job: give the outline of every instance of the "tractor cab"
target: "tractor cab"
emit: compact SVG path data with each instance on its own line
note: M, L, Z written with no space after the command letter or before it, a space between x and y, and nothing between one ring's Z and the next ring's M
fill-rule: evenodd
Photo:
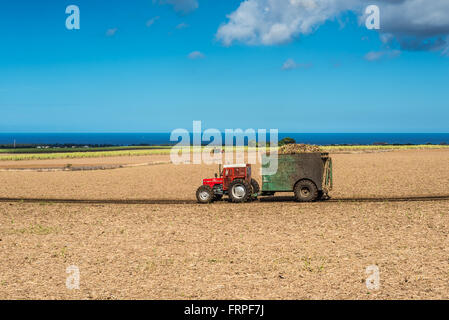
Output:
M224 190L228 190L230 183L236 179L241 179L247 181L249 184L251 181L251 165L249 164L239 164L235 165L224 165L223 168L221 175L223 178L223 188Z
M215 178L203 180L203 185L199 187L196 194L198 202L203 203L209 203L217 200L221 200L224 195L228 195L231 201L237 203L245 202L251 199L256 198L259 191L259 185L257 181L251 177L251 164L235 164L233 165L224 165L223 167L219 166L220 177L215 173Z

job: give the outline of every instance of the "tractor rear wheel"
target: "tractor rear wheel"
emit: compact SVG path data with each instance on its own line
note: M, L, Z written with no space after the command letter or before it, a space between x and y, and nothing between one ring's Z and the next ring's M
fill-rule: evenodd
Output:
M236 179L230 183L228 192L229 194L230 200L235 203L241 203L246 202L250 198L251 194L252 187L251 186L247 181L239 179Z
M295 199L300 202L311 202L317 200L318 196L318 191L316 186L312 181L308 180L300 180L296 185L294 189Z
M202 204L211 203L214 199L214 195L213 191L211 187L207 185L202 185L197 189L196 196L199 203L204 203Z
M255 198L256 200L257 196L253 196L253 194L258 194L260 190L260 187L257 181L258 180L252 179L251 180L252 193L251 195L254 200Z

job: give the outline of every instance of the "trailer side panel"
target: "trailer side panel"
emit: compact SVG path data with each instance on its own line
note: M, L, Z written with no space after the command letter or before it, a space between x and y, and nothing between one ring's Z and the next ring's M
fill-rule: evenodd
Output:
M322 181L324 170L324 164L320 153L300 153L302 154L282 155L278 155L278 169L275 175L264 175L262 178L262 191L267 192L288 192L292 191L297 181L304 179L309 179L315 183L319 191L322 191ZM268 167L268 164L263 165Z

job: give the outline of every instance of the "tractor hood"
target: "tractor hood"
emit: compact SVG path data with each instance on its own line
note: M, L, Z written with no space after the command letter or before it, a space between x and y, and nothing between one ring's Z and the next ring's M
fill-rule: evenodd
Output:
M203 179L203 184L212 185L218 184L222 184L223 182L223 178L213 178L209 179Z

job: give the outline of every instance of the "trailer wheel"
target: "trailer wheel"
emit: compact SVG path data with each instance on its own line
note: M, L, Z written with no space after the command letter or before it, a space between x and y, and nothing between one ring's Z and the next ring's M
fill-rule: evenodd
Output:
M210 186L206 185L202 185L197 189L196 196L199 203L204 203L202 204L210 203L212 202L214 198L214 194L212 189Z
M303 202L311 202L317 200L318 196L318 191L316 186L312 181L308 180L301 180L295 185L294 192L296 201Z
M232 181L229 186L229 196L231 201L235 203L241 203L246 202L249 198L251 194L251 190L252 188L250 184L244 180L239 179L235 179L237 180Z
M258 180L252 179L251 180L252 194L258 194L260 190L260 187L257 181ZM252 197L255 199L258 197L256 196Z

